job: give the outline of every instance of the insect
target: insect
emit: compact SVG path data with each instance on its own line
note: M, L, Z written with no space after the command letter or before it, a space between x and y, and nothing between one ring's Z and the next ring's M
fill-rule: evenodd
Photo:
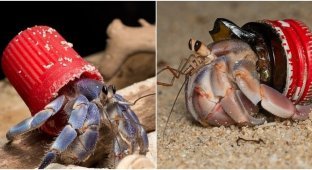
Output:
M46 167L58 157L67 151L71 153L73 163L84 161L94 152L95 147L100 135L99 129L104 126L108 127L113 133L113 150L117 159L121 159L126 155L138 152L145 155L148 150L148 137L136 114L131 110L130 106L136 104L126 101L121 95L117 95L115 86L105 84L96 69L81 58L61 36L54 29L44 26L36 26L23 31L12 40L5 50L2 60L2 67L6 75L12 84L29 107L32 113L32 117L27 118L13 127L7 132L6 136L9 141L13 141L17 137L28 132L39 128L44 132L52 136L56 136L55 140L45 155L39 167L40 169Z
M296 105L288 98L276 89L270 87L269 83L263 83L262 78L271 79L269 69L263 69L259 64L262 56L250 44L254 44L257 35L243 30L231 22L225 19L217 19L214 30L210 32L213 37L216 41L210 44L206 45L202 41L190 39L188 45L190 50L194 52L187 58L183 59L177 69L168 66L160 70L158 74L164 71L168 70L173 76L170 83L158 82L158 85L167 86L172 86L175 79L185 75L185 80L179 92L179 94L185 84L185 98L187 110L191 113L195 120L199 122L204 126L212 125L217 126L227 126L235 124L240 125L259 125L265 123L265 118L260 118L256 117L260 107L277 116L283 118L290 118L294 120L303 120L307 119L311 110L311 105ZM227 38L221 38L223 34L227 34ZM170 113L170 115L176 101L175 100ZM167 121L168 122L170 116L169 114Z

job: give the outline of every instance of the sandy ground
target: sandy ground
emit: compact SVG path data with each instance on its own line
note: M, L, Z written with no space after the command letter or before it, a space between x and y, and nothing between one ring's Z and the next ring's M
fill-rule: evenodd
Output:
M240 128L235 126L227 127L202 127L199 123L195 122L191 115L187 112L184 101L184 93L183 91L177 101L167 128L165 138L162 135L164 131L165 123L177 92L183 81L175 81L174 87L164 87L158 86L158 158L158 168L312 168L312 139L312 127L311 118L305 121L295 122L288 120L277 119L265 126L251 127L244 127ZM187 44L190 37L201 40L207 43L212 41L208 32L212 28L214 20L219 17L228 18L240 26L249 21L253 21L263 19L278 19L291 18L298 19L306 23L310 27L312 27L312 2L201 2L197 3L193 2L158 2L157 15L158 33L158 49L157 53L158 59L158 68L164 67L167 64L177 68L181 57L187 57L191 53L188 49ZM169 74L163 74L159 77L159 81L165 81ZM241 140L237 141L240 138L258 140L258 142Z

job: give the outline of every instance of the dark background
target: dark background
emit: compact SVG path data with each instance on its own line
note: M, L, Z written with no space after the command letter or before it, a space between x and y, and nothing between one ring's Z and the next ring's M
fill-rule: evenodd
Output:
M139 26L138 19L143 18L151 23L155 23L155 2L0 2L0 20L1 24L0 29L0 48L1 56L4 49L10 40L17 34L28 27L31 27L35 25L46 25L54 28L68 41L74 44L74 48L82 57L105 49L106 41L106 28L111 21L116 18L120 18L125 25L134 26ZM0 79L4 78L1 68L0 75Z

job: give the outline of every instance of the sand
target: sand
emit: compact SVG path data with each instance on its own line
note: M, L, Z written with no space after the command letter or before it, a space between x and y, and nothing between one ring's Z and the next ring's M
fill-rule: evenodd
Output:
M164 87L158 86L158 115L157 119L158 143L158 168L312 168L312 135L312 127L311 118L304 121L296 122L276 118L270 123L265 126L253 127L240 127L235 126L227 127L204 127L197 123L187 111L185 105L183 91L178 99L167 127L166 136L162 136L167 118L175 97L179 89L183 82L183 77L180 81L176 81L174 87ZM312 2L198 2L158 2L157 13L157 45L158 67L161 68L167 64L177 68L182 57L188 57L191 52L188 49L187 45L189 38L199 39L207 43L212 41L208 32L212 28L214 20L219 17L228 18L240 26L247 22L263 19L275 19L294 18L305 22L308 26L312 27ZM162 74L158 79L163 81L168 80L169 74ZM252 139L261 141L247 141L241 140L237 143L237 138Z

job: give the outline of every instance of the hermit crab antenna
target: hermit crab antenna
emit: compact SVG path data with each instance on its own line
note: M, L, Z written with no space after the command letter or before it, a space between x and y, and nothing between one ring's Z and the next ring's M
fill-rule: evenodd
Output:
M188 78L186 78L178 92L178 94L177 94L173 104L170 111L169 116L167 118L163 134L163 139L164 139L168 123L171 115L173 111L173 109L175 105L179 95L181 92L185 84L188 80Z
M133 105L137 104L135 103L142 99L146 97L153 96L151 95L156 95L156 93L150 93L152 94L147 94L140 97L133 102Z
M123 105L127 105L132 106L136 104L136 102L137 102L142 99L149 96L155 95L157 93L152 93L150 94L144 95L140 97L133 102L130 102L124 99L122 101L118 101L119 104Z

